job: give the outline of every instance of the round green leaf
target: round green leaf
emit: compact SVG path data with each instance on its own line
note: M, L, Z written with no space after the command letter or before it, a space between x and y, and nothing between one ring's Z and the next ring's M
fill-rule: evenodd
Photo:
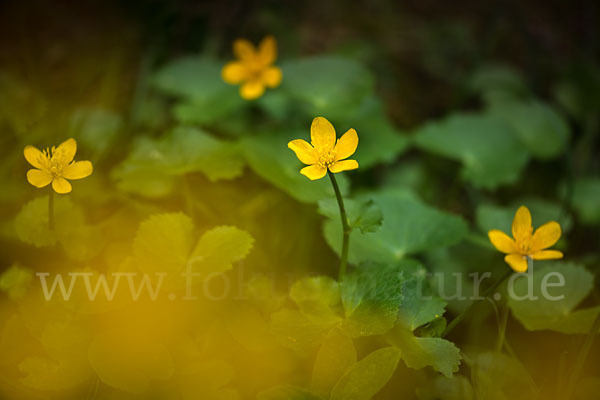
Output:
M312 116L323 116L334 119L337 117L341 118L357 110L364 99L373 92L373 76L361 65L351 60L334 56L317 56L309 58L290 61L282 65L283 74L282 89L288 91L290 95L306 104L308 114Z

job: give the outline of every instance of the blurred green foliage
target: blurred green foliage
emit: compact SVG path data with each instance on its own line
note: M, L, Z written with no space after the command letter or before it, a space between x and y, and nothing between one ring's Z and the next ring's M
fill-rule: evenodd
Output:
M564 398L568 379L578 380L578 399L594 399L598 389L597 345L592 349L584 379L570 374L581 342L597 317L600 221L600 68L597 61L597 24L586 25L594 39L580 40L576 30L552 25L545 12L562 20L561 5L463 6L431 6L390 2L322 2L314 5L231 2L198 5L182 1L62 6L59 13L39 0L30 8L11 2L0 15L3 64L0 68L1 191L0 344L1 397L14 398L103 398L262 399L499 399ZM118 298L116 303L87 303L77 291L73 301L41 302L36 272L67 273L72 271L170 273L164 287L179 299L185 288L183 273L190 264L198 274L194 288L224 289L206 278L218 273L232 280L231 293L246 289L245 296L188 304L167 299L141 304ZM517 278L515 292L524 293L530 281L539 300L514 301L503 286L447 337L442 336L449 320L469 307L476 289L468 274L489 272L497 279L508 267L484 236L491 228L510 232L513 213L521 204L531 208L535 227L553 219L561 224L563 235L557 247L566 254L561 262L536 261L531 280ZM358 170L336 175L346 202L350 228L349 272L341 282L334 279L343 233L329 180L310 181L299 173L301 164L286 145L290 139L309 138L310 121L317 116L329 118L340 134L353 127L358 133ZM75 184L72 195L55 199L56 230L48 229L48 196L25 182L24 145L51 146L69 137L77 138L79 155L94 162L94 175ZM233 39L246 36L255 42L268 33L277 37L282 83L254 102L241 99L237 88L222 81L221 68L231 57ZM560 272L565 278L561 301L546 300L539 289L546 273ZM107 15L116 29L98 23ZM52 36L35 27L47 26Z

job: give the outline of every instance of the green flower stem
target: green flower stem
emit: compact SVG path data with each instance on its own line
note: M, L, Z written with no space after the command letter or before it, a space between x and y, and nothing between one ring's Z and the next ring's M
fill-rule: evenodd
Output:
M451 321L443 332L442 337L446 337L470 312L473 308L476 303L474 302L462 312L458 315ZM482 297L487 297L507 279L512 273L512 269L509 269L502 277L489 287L482 293Z
M48 218L49 228L51 231L54 230L55 223L54 204L54 191L51 187L50 190L49 194L48 211Z
M579 379L580 374L592 346L595 336L600 329L600 311L595 319L589 332L578 354L569 383L567 389L567 396L564 398L571 398L576 384Z
M349 247L349 238L351 231L348 221L346 212L342 196L338 185L334 175L332 172L328 171L329 176L335 193L339 208L342 225L343 235L343 239L338 278L340 282L344 279L346 272Z

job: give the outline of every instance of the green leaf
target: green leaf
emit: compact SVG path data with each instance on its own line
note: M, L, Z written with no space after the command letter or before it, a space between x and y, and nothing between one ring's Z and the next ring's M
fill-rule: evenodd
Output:
M402 291L404 279L403 272L399 266L389 266L381 264L360 264L356 270L346 276L341 285L341 296L346 319L344 323L344 328L352 337L383 334L393 327L398 317L399 308L404 296Z
M124 327L113 327L110 331L101 332L90 342L88 355L90 364L103 384L132 394L141 395L149 389L154 380L165 381L173 376L175 369L173 357L166 346L152 336L141 335L135 340L124 340L132 332Z
M419 327L414 330L415 335L419 337L430 338L434 338L442 336L447 326L447 320L443 317L440 316L425 324Z
M109 149L118 135L122 127L123 123L122 117L115 112L99 108L79 108L72 114L70 122L70 136L77 138L79 144L89 149L93 149L96 154L103 154Z
M408 327L398 324L393 330L386 335L389 343L397 347L400 351L401 357L407 366L414 369L421 369L428 366L448 377L451 377L453 373L458 371L461 358L459 349L451 342L442 338L420 337L416 337Z
M471 384L468 379L460 375L455 375L450 378L443 376L436 376L432 381L428 381L426 385L417 389L417 396L419 400L473 400L475 399L472 385Z
M524 97L529 94L529 90L521 74L509 66L498 64L487 65L474 72L469 80L468 84L471 90L482 95L488 103L493 103L497 101Z
M333 56L317 56L309 58L290 61L282 64L283 78L281 89L287 91L294 98L306 104L306 113L311 116L325 116L330 119L342 118L359 110L363 100L372 93L374 84L373 76L361 65L351 60Z
M288 113L294 112L295 104L283 90L267 90L261 97L256 100L257 104L274 119L279 120L283 120L290 115Z
M582 125L590 124L590 122L597 120L598 112L600 109L600 69L597 63L593 62L586 63L577 63L570 66L563 79L556 84L553 89L554 96L563 109L567 112Z
M334 325L340 322L343 318L339 317L335 318L333 314L319 315L321 314L306 314L298 310L284 308L276 312L271 315L271 330L276 336L282 345L302 354L315 349L322 343Z
M26 294L29 288L33 278L33 271L18 264L14 264L0 274L0 290L6 293L10 299L15 300L23 298Z
M358 201L350 199L344 199L344 205L346 210L349 226L354 229L360 229L361 233L376 232L383 222L383 215L379 207L371 199L363 201ZM321 200L318 203L320 213L334 220L339 219L339 207L336 199L330 198Z
M124 192L136 194L150 198L160 198L165 197L172 193L175 187L176 182L173 177L165 172L158 169L148 168L144 165L145 161L138 162L129 157L128 161L132 163L122 164L112 171L111 177L116 181L116 185L118 189Z
M250 167L261 177L299 201L307 203L314 203L321 199L335 195L328 178L324 178L313 182L299 173L303 166L292 151L287 148L287 144L290 140L300 138L308 138L308 131L295 132L288 133L280 132L243 137L240 142L240 147ZM341 174L337 174L337 180L343 194L347 191L348 183L347 178Z
M304 352L320 345L334 327L342 322L340 286L337 281L325 276L305 277L294 283L290 289L290 297L300 310L290 309L283 309L273 314L271 318L273 332L280 338L281 344L299 352Z
M284 309L272 315L272 330L280 339L283 345L300 352L305 352L321 344L332 330L338 327L352 337L365 336L385 333L394 325L402 298L402 273L399 269L378 265L365 265L358 270L348 275L341 285L331 278L322 276L305 278L295 283L290 290L290 297L298 306L300 310Z
M54 205L55 226L53 231L49 230L48 216L49 212L48 207L48 196L41 196L26 203L15 218L15 228L18 238L24 242L39 247L51 246L55 244L63 238L69 237L72 232L76 232L82 228L85 224L82 210L71 202L70 197L54 194L55 198Z
M189 265L195 273L201 273L203 278L210 274L226 271L232 267L232 263L244 258L252 247L253 239L247 232L231 226L222 226L214 228L204 233L196 243L194 248L195 229L192 220L183 213L165 213L151 216L140 224L133 245L133 251L138 267L146 273L167 273L174 278Z
M490 261L481 260L479 257L475 258L473 252L473 246L466 244L463 246L462 244L451 248L436 249L428 252L424 255L426 263L430 268L433 274L431 278L431 287L442 297L447 300L446 308L456 314L463 312L473 303L474 291L473 279L468 274L473 271L472 266L476 268ZM495 251L490 243L489 250L480 249L488 256L492 255L496 256ZM482 235L482 239L489 243L488 239ZM502 268L506 267L505 263Z
M244 100L240 98L237 86L229 85L224 82L221 77L222 62L207 57L189 56L172 61L157 72L153 80L153 85L165 93L179 98L183 101L175 105L174 112L175 118L181 123L208 123L224 117L244 105Z
M356 350L353 343L352 339L341 331L337 330L333 330L324 341L317 354L312 374L311 385L311 390L323 398L329 398L329 395L334 386L347 371L356 364L357 358Z
M393 347L386 347L377 350L371 353L355 364L336 384L331 393L330 400L369 400L382 389L392 376L396 368L400 358L399 351Z
M191 255L192 260L194 260L194 272L200 273L204 276L225 271L233 268L232 263L245 258L252 248L254 240L250 234L233 226L218 226L204 233L197 242L196 246Z
M374 96L369 96L362 104L359 110L351 115L350 121L344 113L344 118L335 126L346 127L346 130L342 129L338 132L340 135L348 129L353 128L356 130L359 138L359 144L355 154L351 158L358 160L361 170L365 170L379 163L391 163L409 147L409 139L401 133L393 124L385 113L383 104L379 99Z
M178 127L170 134L162 144L163 155L162 167L166 168L170 173L178 175L190 172L201 171L212 181L223 179L234 179L242 174L243 162L234 144L219 140L198 129L187 127Z
M72 229L64 230L59 236L59 240L67 256L73 260L78 261L87 261L98 255L106 243L106 239L99 227L91 225L85 224L82 217L81 224L74 223Z
M520 173L529 159L529 155L525 147L517 138L513 128L500 119L489 116L469 114L454 114L440 121L427 124L418 131L414 139L417 146L427 151L462 162L461 176L475 186L486 189L494 189L501 185L514 183L518 180Z
M598 205L598 199L600 199L600 178L593 177L575 179L573 190L572 199L572 204L579 218L582 223L591 225L596 224L600 224L600 208Z
M441 321L445 320L440 316L444 314L446 303L443 299L438 296L433 295L432 291L428 284L427 271L418 261L409 260L405 260L398 263L398 267L402 270L404 279L403 286L403 290L404 296L399 311L399 322L413 331L417 328L436 320Z
M372 199L381 210L384 218L381 228L377 232L367 233L353 232L350 237L349 261L353 263L358 263L369 260L386 263L393 263L411 254L415 254L430 249L452 245L460 241L467 231L467 227L462 218L443 212L428 206L422 202L415 196L407 192L389 190L369 193L358 197L357 201ZM325 238L330 246L339 254L341 247L342 236L340 220L330 219L325 222L324 227Z
M340 288L338 282L327 276L317 276L304 278L294 283L290 289L290 297L304 314L315 315L319 315L336 314L335 308L340 304L341 298Z
M493 115L500 117L505 123L513 128L521 142L534 157L544 160L555 158L564 152L571 134L568 124L560 114L548 105L540 101L530 100L524 101L509 101L495 102L488 111Z
M320 400L320 398L314 395L305 389L293 386L277 386L266 390L262 392L257 395L257 400Z
M151 216L140 224L133 245L133 252L139 268L146 273L163 273L176 274L182 272L188 261L193 244L194 225L191 219L183 213L165 213Z
M525 275L517 277L513 286L515 296L509 295L508 303L514 316L529 330L551 330L568 334L587 334L590 330L594 320L600 311L600 307L579 310L575 310L578 304L589 295L593 287L594 276L581 265L563 262L553 262L539 263L534 261L533 273L529 272ZM532 299L522 299L529 291L528 280L531 280L532 287L531 291ZM560 279L557 274L561 275L565 286L550 286L554 284L560 284ZM545 294L542 285L545 279L547 285Z
M530 399L535 398L539 395L529 374L525 367L517 360L508 356L498 352L494 353L489 352L473 355L465 360L468 362L473 375L472 381L477 383L473 387L475 393L475 399L488 399L493 400L516 399Z
M223 179L232 179L241 175L244 163L235 144L216 139L199 129L188 127L179 127L163 137L156 139L142 137L135 142L132 151L124 161L113 171L112 175L121 189L137 193L155 195L166 194L173 188L168 177L181 175L192 172L201 172L212 181Z

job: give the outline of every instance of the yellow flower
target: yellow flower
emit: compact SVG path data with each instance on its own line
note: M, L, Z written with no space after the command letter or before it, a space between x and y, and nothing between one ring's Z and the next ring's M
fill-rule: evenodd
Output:
M91 175L93 168L91 161L73 161L77 149L77 145L75 140L71 138L56 147L42 151L30 145L26 146L24 150L24 155L26 159L35 169L30 169L27 173L27 180L34 186L41 188L46 186L51 183L55 192L63 194L70 192L72 188L71 184L66 179L81 179Z
M357 160L344 160L355 153L358 143L358 137L355 129L350 129L336 142L336 133L334 128L328 120L322 117L316 117L313 121L311 127L311 144L301 139L292 140L288 143L288 147L293 150L300 161L309 166L302 169L300 173L312 180L320 179L326 175L328 169L333 173L356 169L359 167Z
M225 82L232 84L242 84L240 88L240 94L242 98L249 100L255 99L261 96L265 90L265 86L272 88L277 87L280 83L282 79L282 73L280 68L272 65L276 59L277 55L276 40L271 36L267 36L261 42L257 50L249 41L243 39L239 39L234 42L233 50L238 60L227 63L222 70L222 76Z
M489 230L488 235L490 240L497 250L506 254L505 260L515 272L523 272L527 271L528 265L527 261L528 257L535 260L558 259L563 257L562 252L555 250L544 250L556 244L561 235L561 227L557 222L551 221L546 223L541 226L533 233L532 221L529 209L522 205L516 212L512 225L512 229L513 239L503 232L498 230Z

